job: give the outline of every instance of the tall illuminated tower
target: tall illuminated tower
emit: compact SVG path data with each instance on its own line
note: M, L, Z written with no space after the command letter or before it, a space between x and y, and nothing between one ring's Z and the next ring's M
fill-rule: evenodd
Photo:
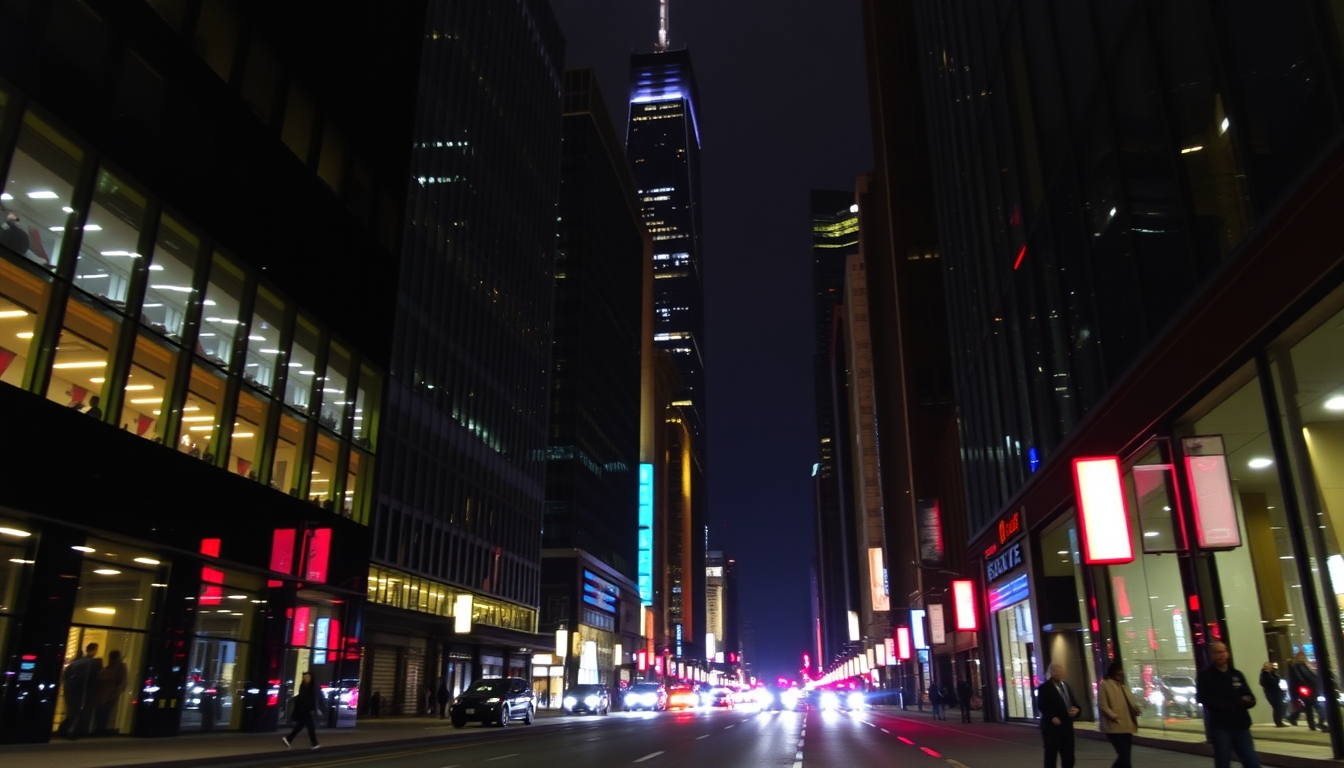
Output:
M653 243L653 337L655 346L670 357L680 379L670 407L655 416L661 428L675 435L668 444L676 447L675 455L664 453L659 459L663 476L655 502L658 530L667 532L661 540L655 535L655 564L662 563L665 582L654 586L653 607L659 640L678 655L690 655L704 633L704 527L705 409L702 233L700 203L700 138L697 121L698 95L689 51L669 48L667 1L660 3L659 33L655 53L632 55L627 155L635 179L642 219Z

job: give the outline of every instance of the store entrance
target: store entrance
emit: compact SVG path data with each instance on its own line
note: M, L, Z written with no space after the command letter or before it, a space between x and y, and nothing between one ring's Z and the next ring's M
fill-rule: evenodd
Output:
M1000 640L1001 667L1004 678L1001 690L1004 697L1004 710L1008 718L1019 719L1032 719L1036 717L1034 693L1037 677L1035 661L1035 640L1032 621L1032 613L1029 600L1025 600L1006 607L997 612L998 632Z

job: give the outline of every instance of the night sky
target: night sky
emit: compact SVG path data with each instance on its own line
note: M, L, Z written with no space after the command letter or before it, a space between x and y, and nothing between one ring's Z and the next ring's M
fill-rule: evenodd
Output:
M871 170L871 154L859 0L671 0L670 46L691 50L700 91L699 120L702 148L709 465L709 545L738 560L741 619L754 630L757 676L794 675L809 647L808 577L814 553L812 467L816 459L812 367L809 188L852 190L856 176ZM595 68L619 135L625 137L629 53L652 51L658 30L658 0L550 0L567 40L567 66Z

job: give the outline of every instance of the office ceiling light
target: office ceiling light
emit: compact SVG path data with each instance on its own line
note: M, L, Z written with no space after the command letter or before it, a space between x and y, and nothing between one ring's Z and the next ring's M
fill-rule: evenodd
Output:
M51 366L55 369L70 369L93 368L106 367L106 361L83 361L79 362L58 363Z
M84 553L91 553L96 551L94 548L80 545L76 545L71 547L72 550L78 551Z
M121 571L116 569L108 568L100 568L93 571L95 574L108 576L115 575L120 575Z
M24 310L6 310L4 311L0 311L0 319L22 318L28 316L28 312Z
M1344 396L1338 396L1328 399L1324 404L1326 409L1334 411L1344 411ZM0 316L4 316L4 313L0 313Z
M137 557L133 559L135 562L147 565L159 565L160 561L156 559L145 557Z
M15 537L27 537L32 536L30 532L15 528L9 527L0 527L0 535L3 535Z
M53 191L45 190L38 190L36 191L28 192L27 195L30 199L58 199L59 195Z
M1268 458L1258 457L1248 461L1248 466L1253 469L1264 469L1274 464L1273 460Z
M132 384L125 387L125 391L149 391L154 389L154 385L144 384Z
M115 608L109 607L88 607L86 610L92 613L107 615L115 615L116 611Z

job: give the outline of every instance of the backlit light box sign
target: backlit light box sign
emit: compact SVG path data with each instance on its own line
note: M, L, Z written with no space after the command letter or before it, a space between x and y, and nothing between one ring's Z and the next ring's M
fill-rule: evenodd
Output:
M954 614L956 631L978 631L978 621L973 582L969 580L953 580L952 585Z
M1242 543L1236 509L1233 500L1230 476L1221 436L1203 436L1182 439L1186 470L1192 493L1192 503L1199 546L1203 548L1236 548Z
M1078 517L1086 564L1090 565L1128 563L1134 559L1127 512L1122 485L1119 457L1074 458L1073 467L1079 513Z

